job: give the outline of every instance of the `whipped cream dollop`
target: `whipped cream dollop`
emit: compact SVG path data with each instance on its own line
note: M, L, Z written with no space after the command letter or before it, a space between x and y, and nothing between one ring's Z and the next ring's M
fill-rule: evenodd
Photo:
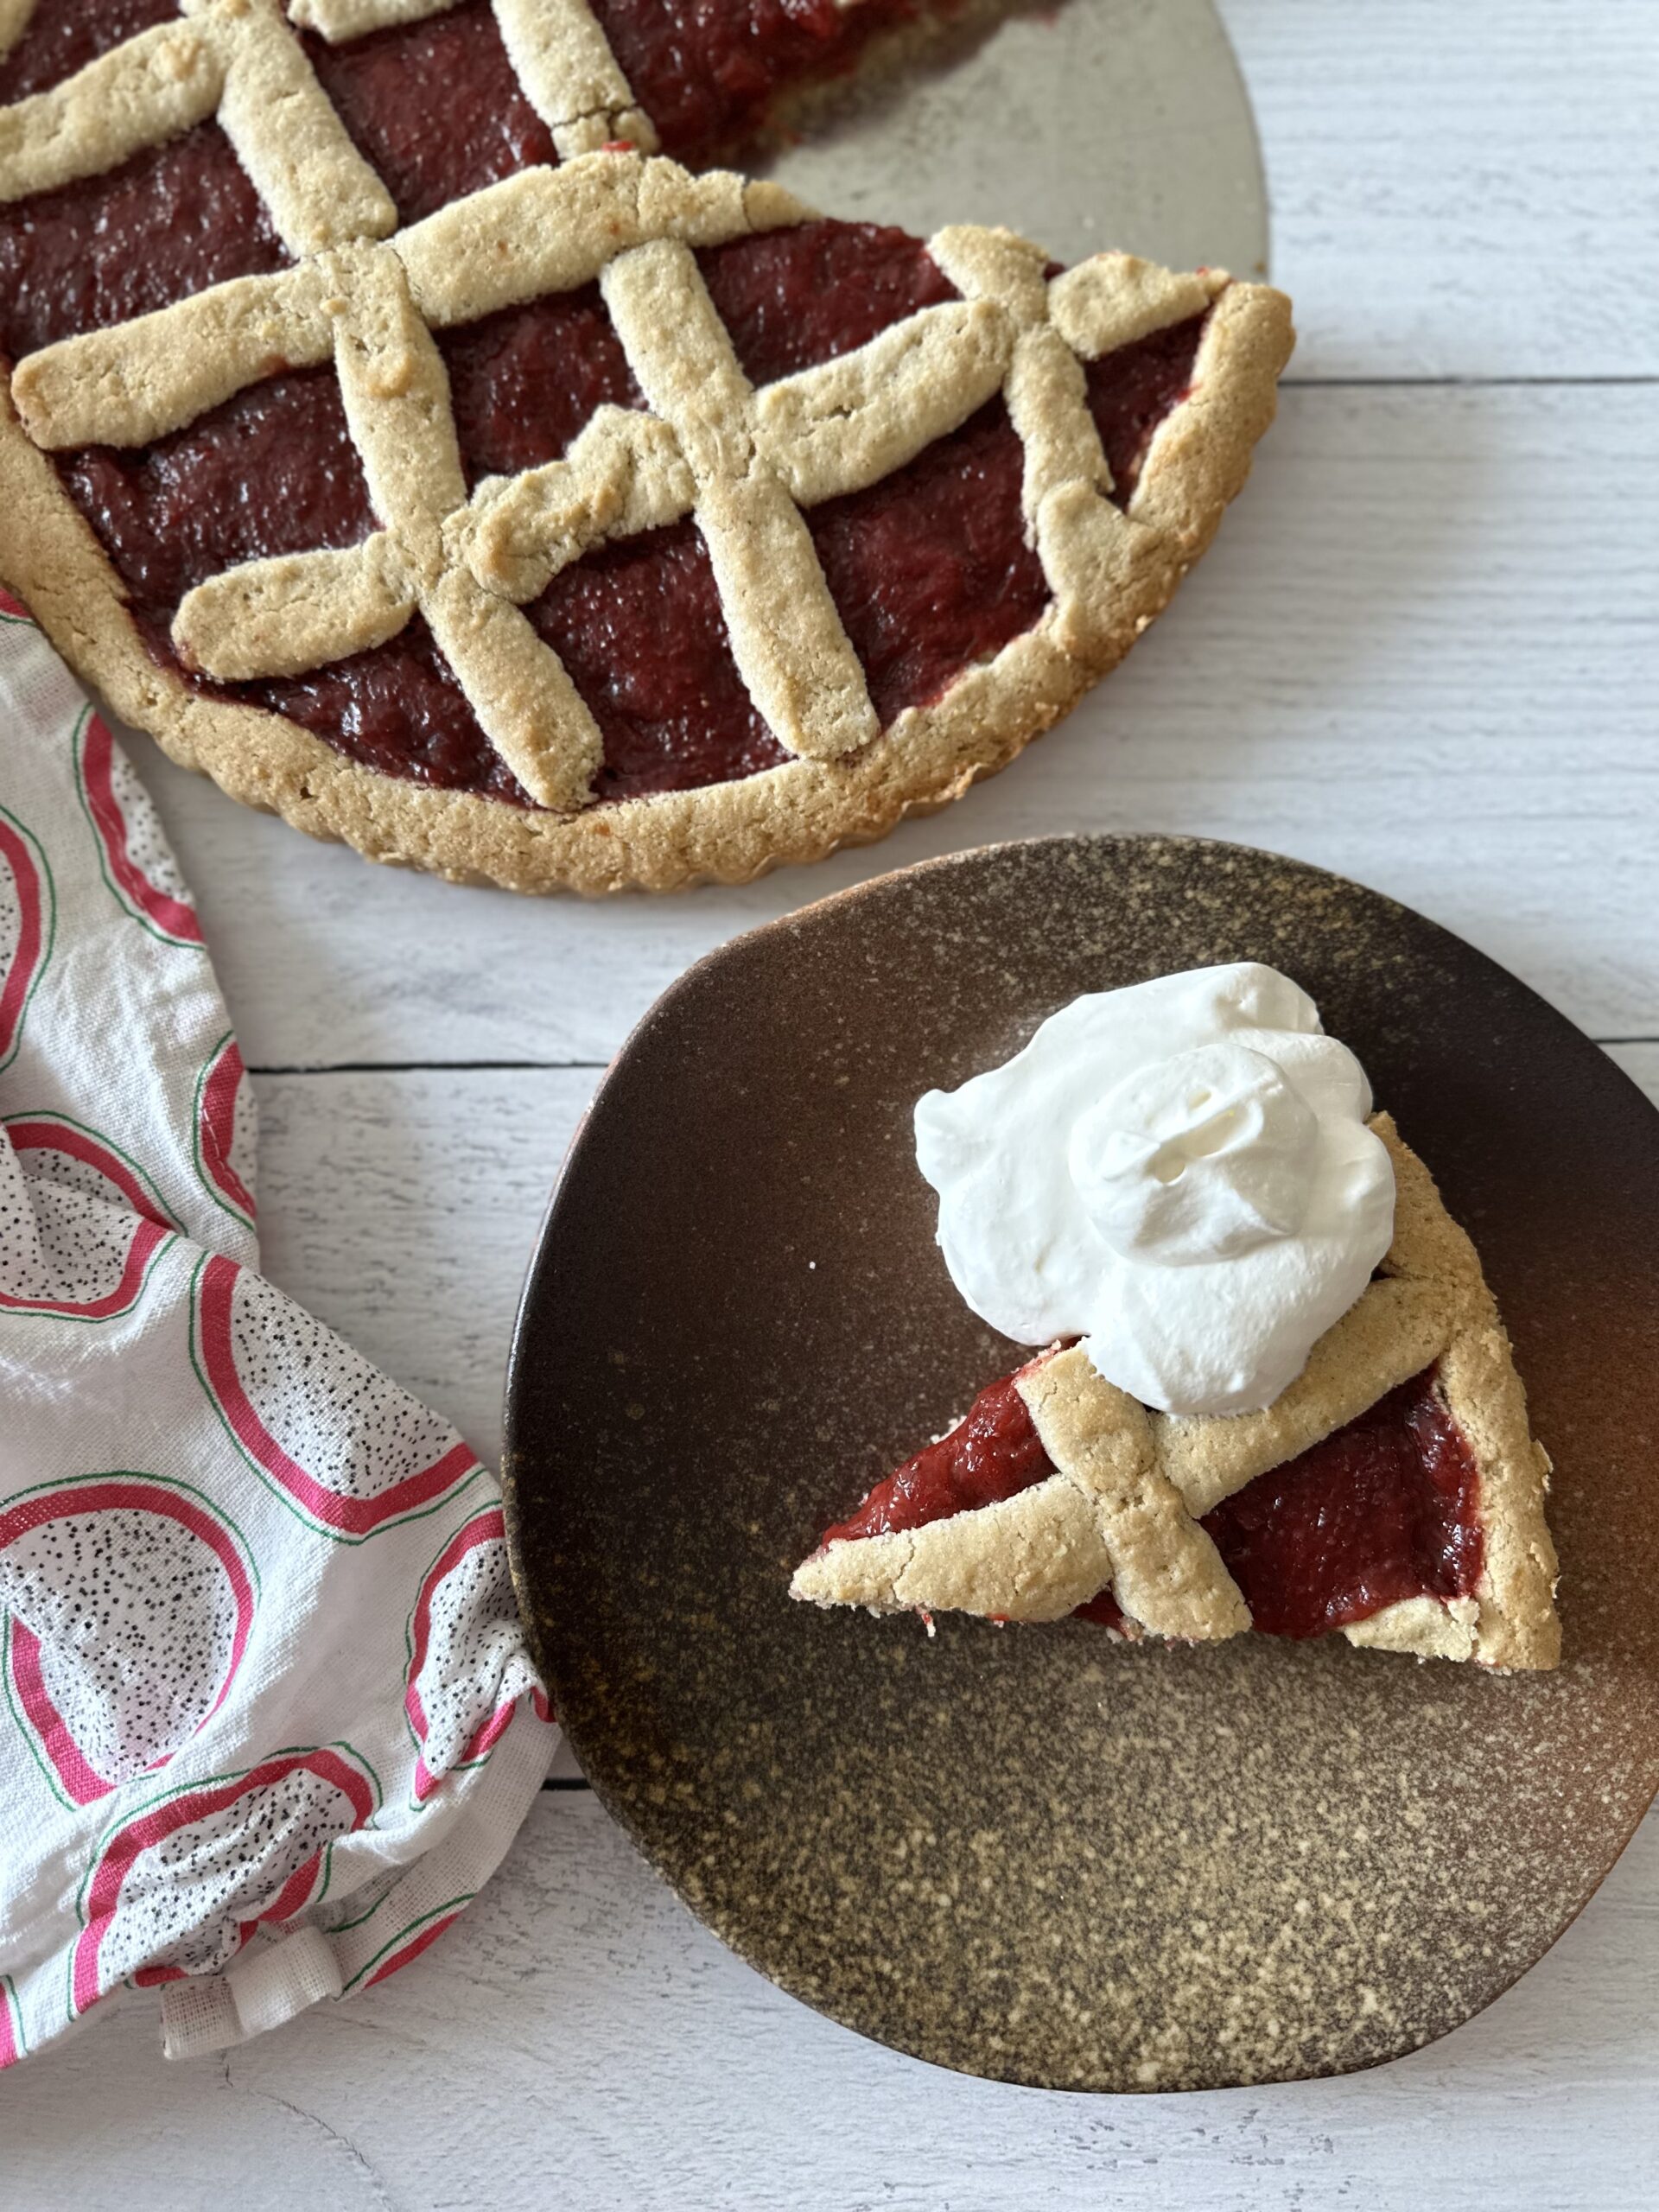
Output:
M1020 1053L950 1092L928 1091L914 1108L918 1165L940 1197L938 1240L953 1280L969 1306L995 1329L1026 1344L1077 1336L1101 1375L1150 1406L1173 1414L1227 1414L1264 1408L1299 1375L1314 1343L1359 1297L1392 1239L1395 1179L1387 1150L1368 1127L1370 1087L1354 1054L1323 1033L1315 1003L1285 976L1262 964L1242 963L1185 972L1079 999L1044 1022Z

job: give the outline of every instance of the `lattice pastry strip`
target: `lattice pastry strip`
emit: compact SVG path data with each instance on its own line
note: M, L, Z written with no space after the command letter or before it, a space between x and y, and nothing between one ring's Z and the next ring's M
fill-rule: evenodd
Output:
M1249 1629L1249 1611L1200 1520L1223 1500L1359 1417L1399 1385L1438 1362L1440 1387L1478 1467L1484 1566L1472 1599L1406 1599L1344 1631L1354 1643L1506 1666L1552 1665L1560 1649L1552 1599L1556 1562L1542 1514L1548 1462L1529 1436L1523 1395L1472 1245L1446 1213L1431 1179L1384 1115L1373 1120L1395 1164L1396 1235L1379 1278L1316 1347L1302 1376L1265 1412L1229 1418L1173 1418L1150 1412L1102 1378L1079 1346L1053 1353L1021 1371L1016 1384L1056 1473L1007 1499L909 1530L834 1542L798 1568L791 1594L823 1604L860 1604L878 1611L955 1608L1030 1622L1060 1619L1109 1586L1133 1631L1210 1641Z

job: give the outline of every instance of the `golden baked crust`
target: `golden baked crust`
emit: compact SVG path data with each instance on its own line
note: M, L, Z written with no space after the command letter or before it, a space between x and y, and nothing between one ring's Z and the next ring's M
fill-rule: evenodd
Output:
M900 1534L836 1541L797 1569L790 1594L823 1605L861 1605L874 1611L961 1609L1026 1622L1058 1619L1109 1586L1132 1632L1213 1641L1249 1629L1248 1606L1198 1520L1221 1500L1353 1420L1403 1381L1438 1361L1440 1388L1478 1466L1484 1566L1472 1597L1444 1604L1432 1598L1408 1599L1343 1631L1356 1645L1539 1670L1558 1663L1561 1640L1553 1599L1558 1566L1544 1516L1549 1462L1529 1433L1523 1389L1471 1243L1447 1214L1430 1176L1384 1114L1371 1122L1394 1160L1396 1181L1395 1236L1376 1281L1316 1346L1299 1379L1265 1412L1228 1418L1167 1416L1150 1412L1099 1376L1079 1347L1045 1356L1020 1372L1016 1382L1057 1473L1012 1498Z
M929 245L963 299L919 311L850 354L754 391L699 277L693 250L808 219L780 188L601 146L620 137L655 143L583 0L497 0L505 40L528 98L550 125L563 165L524 170L398 232L391 198L347 138L275 0L185 0L183 16L112 49L62 86L0 111L0 200L99 173L136 150L217 114L297 264L271 276L239 277L156 313L47 346L17 363L0 417L0 569L79 672L184 765L205 770L232 796L379 859L523 890L670 888L706 877L731 882L876 836L1001 768L1124 655L1206 546L1274 412L1276 380L1292 344L1287 302L1273 290L1104 255L1050 282L1040 250L1003 232L956 226ZM145 651L116 573L42 454L88 443L138 446L179 429L273 371L334 361L379 528L359 546L251 562L198 586L177 610L173 643L188 665L219 682L294 675L385 642L422 613L487 737L543 812L382 775L276 714L196 692ZM882 732L801 512L897 470L1001 391L1023 447L1026 524L1054 596L1037 626ZM583 552L694 512L708 546L739 673L791 761L742 780L596 807L588 801L602 747L594 716L521 607ZM601 409L562 461L466 492L435 329L596 279L650 412ZM1083 362L1209 310L1191 388L1155 434L1127 509L1118 507L1085 396ZM292 18L334 40L436 11L419 0L293 0Z

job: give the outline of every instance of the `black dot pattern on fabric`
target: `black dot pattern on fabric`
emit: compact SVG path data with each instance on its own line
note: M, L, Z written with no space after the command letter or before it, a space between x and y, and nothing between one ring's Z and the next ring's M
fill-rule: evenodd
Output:
M41 1681L82 1757L99 1777L114 1785L145 1770L186 1742L211 1710L230 1663L237 1624L237 1600L223 1562L208 1542L166 1511L129 1507L63 1514L29 1531L0 1555L0 1606L40 1640Z
M490 1717L501 1694L504 1670L519 1645L519 1631L505 1541L499 1536L469 1548L431 1592L429 1649L415 1685L428 1723L423 1754L429 1771L440 1775L454 1764L474 1734Z
M301 1764L278 1777L240 1794L221 1809L186 1822L139 1853L122 1884L118 1906L99 1950L99 1982L107 1988L147 1963L172 1966L191 1974L213 1971L240 1948L239 1928L270 1910L287 1883L330 1843L358 1824L352 1800L333 1778Z
M342 1497L370 1498L432 1465L454 1446L454 1436L442 1419L386 1379L326 1328L261 1279L244 1273L238 1277L232 1306L232 1346L237 1376L267 1432L322 1486Z

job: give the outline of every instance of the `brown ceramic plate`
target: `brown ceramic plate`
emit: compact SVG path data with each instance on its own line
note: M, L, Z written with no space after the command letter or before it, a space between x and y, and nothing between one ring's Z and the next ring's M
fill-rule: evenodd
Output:
M525 1293L509 1379L508 1518L523 1597L558 1710L601 1799L696 1913L782 1987L865 2034L945 2066L1027 2083L1106 2091L1254 2083L1360 2069L1440 2037L1501 1993L1555 1940L1607 1872L1659 1784L1659 1493L1653 1393L1659 1366L1659 1117L1605 1056L1526 988L1452 935L1381 896L1294 862L1207 842L1096 837L984 849L883 877L729 944L671 988L633 1034L573 1147ZM1214 1648L1118 1647L1084 1624L1028 1629L820 1612L786 1599L788 1574L824 1524L1011 1362L1010 1348L968 1313L946 1278L910 1135L912 1099L1002 1058L1074 995L1238 957L1273 962L1312 991L1476 1238L1515 1338L1538 1431L1554 1454L1566 1662L1557 1675L1510 1679L1327 1644L1246 1638Z

